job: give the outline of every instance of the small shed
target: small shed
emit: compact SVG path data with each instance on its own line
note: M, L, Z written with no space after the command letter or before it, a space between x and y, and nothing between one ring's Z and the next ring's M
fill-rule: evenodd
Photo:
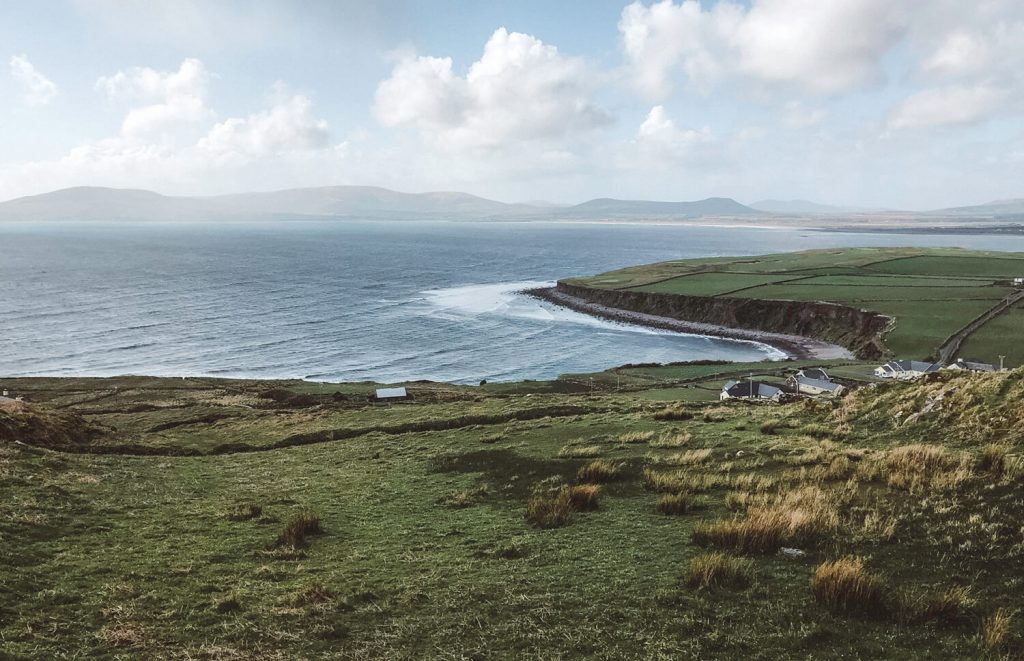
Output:
M400 401L408 398L408 394L405 387L395 387L393 388L381 388L376 390L375 394L377 401Z

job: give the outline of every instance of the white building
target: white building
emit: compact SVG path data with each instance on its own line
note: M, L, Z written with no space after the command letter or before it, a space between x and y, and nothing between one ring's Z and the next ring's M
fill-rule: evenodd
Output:
M788 378L786 384L801 394L816 396L818 395L837 396L841 396L845 391L845 387L828 379L819 379L806 376L803 372L799 372L795 375Z
M937 363L930 363L921 361L907 360L892 361L876 368L874 371L875 376L882 378L904 380L911 380L919 378L927 374L937 372L942 366Z
M395 401L408 398L408 394L405 387L397 387L393 388L385 388L377 389L375 393L377 401Z

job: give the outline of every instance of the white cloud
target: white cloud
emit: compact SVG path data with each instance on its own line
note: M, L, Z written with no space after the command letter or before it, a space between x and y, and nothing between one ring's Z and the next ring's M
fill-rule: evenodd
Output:
M481 58L472 64L464 77L454 73L452 59L420 56L404 58L396 64L390 77L377 86L374 114L385 127L413 125L437 146L446 149L500 149L515 141L547 139L555 140L605 124L609 121L609 116L591 101L592 76L581 59L562 56L556 48L528 35L500 29L494 32L486 44Z
M321 149L329 146L330 136L327 122L313 116L311 99L301 95L297 95L278 103L268 110L241 118L231 118L217 124L197 144L198 149L216 158L245 157L255 157L299 151Z
M882 78L881 59L899 40L908 26L908 7L886 0L755 0L749 8L724 0L705 10L698 0L664 0L647 7L637 0L622 11L619 27L627 60L640 90L652 98L667 98L675 84L675 78L682 74L691 85L704 93L723 77L736 77L765 86L784 86L816 93L842 93L876 82Z
M167 128L179 123L194 123L208 118L211 113L204 103L211 76L201 61L193 57L184 60L176 72L162 72L146 67L135 67L97 80L96 87L105 92L111 101L123 101L142 105L133 105L122 123L122 133L126 135L139 136Z
M971 86L953 85L925 90L912 95L897 106L892 112L888 125L892 129L923 128L950 125L975 123L984 119L1003 106L1008 96L1007 91L984 85Z
M9 64L11 75L21 88L25 102L31 105L44 105L49 103L58 93L57 85L38 71L29 60L26 55L11 56Z

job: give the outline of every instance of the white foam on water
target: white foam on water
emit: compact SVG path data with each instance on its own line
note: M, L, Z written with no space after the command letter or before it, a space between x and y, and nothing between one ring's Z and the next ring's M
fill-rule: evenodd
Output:
M486 315L493 315L557 323L569 323L592 326L606 332L670 336L683 336L702 339L710 342L737 343L757 346L765 352L767 359L776 360L786 358L786 353L760 342L722 338L655 328L603 319L560 306L523 294L524 290L554 286L555 282L523 281L517 282L462 286L421 292L428 304L448 318L457 317L468 319Z

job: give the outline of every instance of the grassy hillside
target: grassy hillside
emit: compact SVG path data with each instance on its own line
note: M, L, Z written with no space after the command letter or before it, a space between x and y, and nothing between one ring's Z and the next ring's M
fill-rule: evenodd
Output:
M1024 254L970 251L946 248L855 248L821 250L754 257L681 260L628 268L588 278L576 278L569 282L597 288L689 296L837 303L884 314L895 319L895 324L884 338L889 351L901 357L923 358L932 354L942 342L1016 289L1011 286L1013 277L1024 277ZM1019 355L1007 330L1024 330L1013 313L1005 322L998 318L993 323L992 337L964 346L992 361L999 352Z
M946 373L923 384L886 383L864 388L841 400L773 406L661 401L663 391L702 391L735 371L778 373L789 364L632 366L599 374L479 388L410 383L414 402L374 407L364 399L373 385L178 379L23 379L2 384L29 398L28 410L0 414L0 518L0 656L19 658L98 656L130 658L607 658L960 658L1024 654L1019 596L1024 585L1024 370L981 376ZM274 448L282 438L334 429L359 429L361 433ZM835 365L829 371L846 378L866 378L860 365ZM146 447L162 456L117 454ZM77 452L53 452L51 438ZM172 456L183 449L203 455Z

